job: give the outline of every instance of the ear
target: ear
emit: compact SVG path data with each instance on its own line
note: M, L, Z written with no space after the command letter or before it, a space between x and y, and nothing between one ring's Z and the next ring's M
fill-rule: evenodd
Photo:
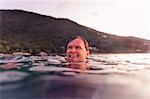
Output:
M89 50L88 52L87 50L87 57L90 53Z

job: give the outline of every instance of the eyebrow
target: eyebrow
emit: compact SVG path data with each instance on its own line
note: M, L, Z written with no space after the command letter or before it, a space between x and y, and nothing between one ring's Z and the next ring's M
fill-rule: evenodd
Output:
M81 46L77 45L73 46L74 47L78 47L83 48ZM72 47L72 45L68 45L67 48Z

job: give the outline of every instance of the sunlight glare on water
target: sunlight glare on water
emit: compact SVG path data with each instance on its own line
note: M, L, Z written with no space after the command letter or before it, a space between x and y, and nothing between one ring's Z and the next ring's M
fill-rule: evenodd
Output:
M124 63L125 62L126 63L137 64L150 65L150 53L134 53L136 54L131 53L133 54L129 53L127 54L93 54L89 57L91 57L95 59L109 61L117 62Z

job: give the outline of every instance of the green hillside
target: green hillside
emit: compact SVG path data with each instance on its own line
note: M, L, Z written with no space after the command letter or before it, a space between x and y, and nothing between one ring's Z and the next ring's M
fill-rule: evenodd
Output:
M95 47L97 48L96 52L103 53L117 53L138 52L149 52L150 40L148 40L132 37L124 37L112 35L103 32L97 31L88 27L84 26L81 25L68 19L60 18L56 18L49 16L41 15L36 13L19 10L0 10L0 52L6 53L10 53L18 51L34 53L39 53L40 51L44 51L50 53L64 53L67 42L73 37L77 35L80 35L86 38L89 42L91 47Z

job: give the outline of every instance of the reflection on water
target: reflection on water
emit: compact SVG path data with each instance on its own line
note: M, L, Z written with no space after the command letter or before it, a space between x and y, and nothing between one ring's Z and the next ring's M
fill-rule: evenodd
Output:
M0 93L1 99L59 99L150 99L150 94L149 96L150 88L150 54L93 54L89 56L89 62L87 65L88 69L84 71L80 71L79 69L72 69L67 67L65 62L64 57L58 55L52 56L30 56L26 57L22 56L0 55Z
M102 61L117 62L118 64L118 62L122 63L126 63L139 64L146 64L150 65L150 53L145 53L147 54L143 53L138 53L134 54L93 54L89 57L92 59L101 60Z

